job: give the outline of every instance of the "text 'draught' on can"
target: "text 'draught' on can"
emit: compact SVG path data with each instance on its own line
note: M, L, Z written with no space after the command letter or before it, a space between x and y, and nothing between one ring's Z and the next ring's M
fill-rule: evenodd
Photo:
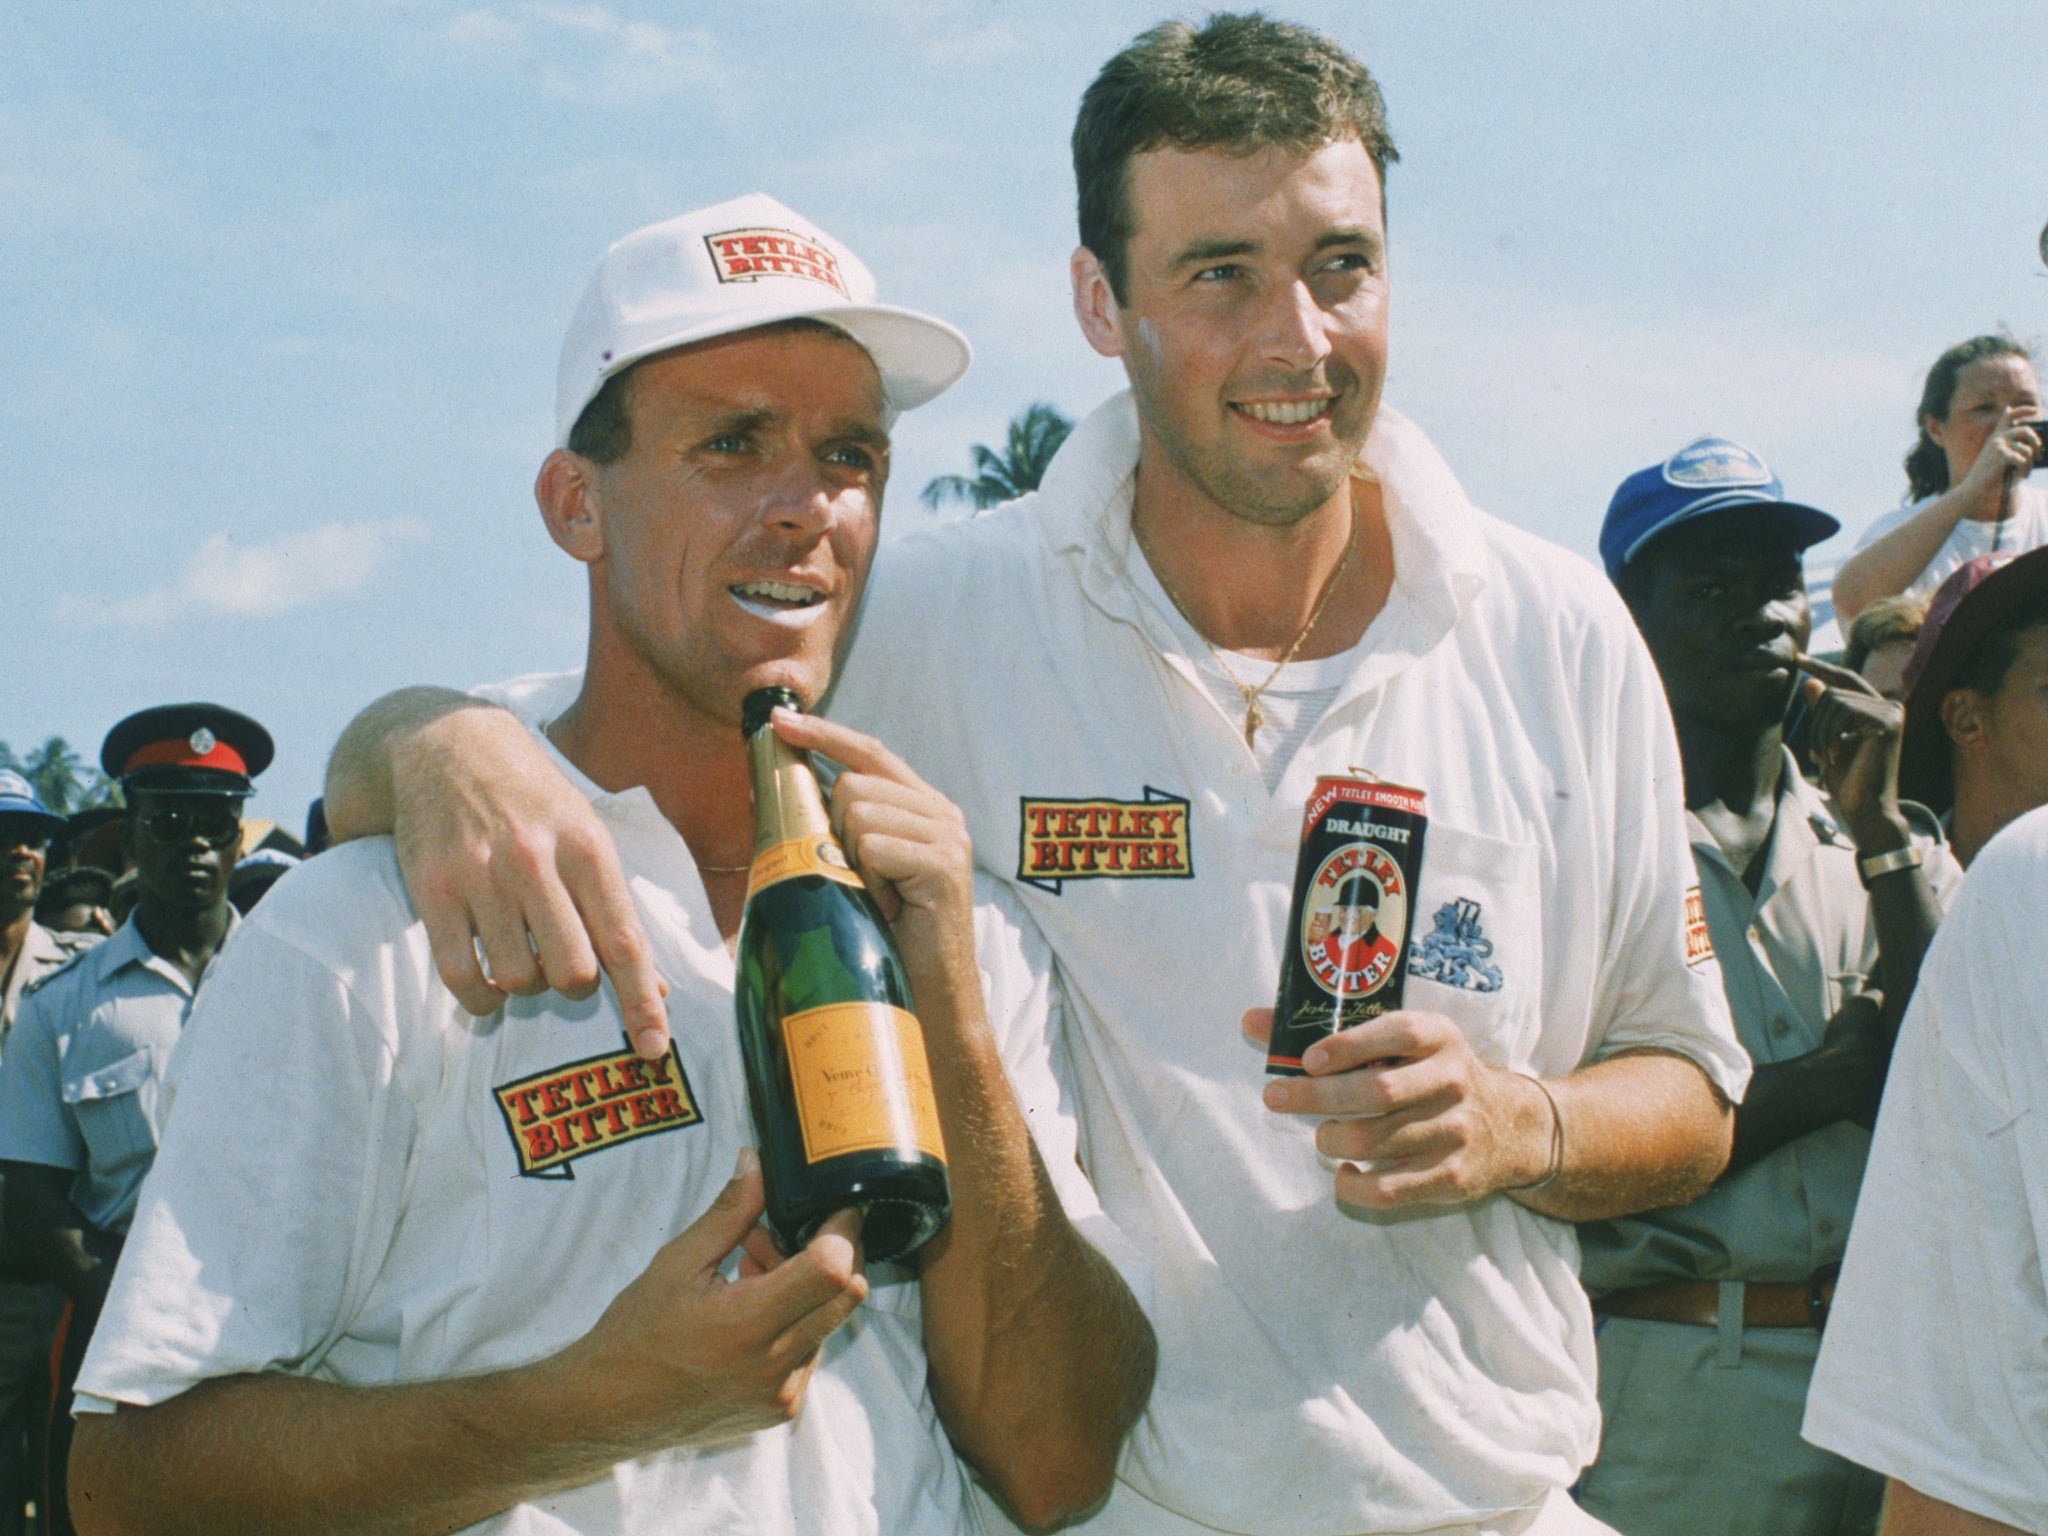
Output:
M1427 820L1421 790L1359 778L1327 776L1318 779L1306 805L1267 1064L1270 1075L1303 1075L1302 1054L1319 1039L1401 1007Z

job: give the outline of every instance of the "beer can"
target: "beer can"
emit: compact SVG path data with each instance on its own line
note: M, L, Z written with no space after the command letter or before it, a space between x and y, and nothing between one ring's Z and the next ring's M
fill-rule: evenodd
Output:
M1306 805L1267 1064L1268 1075L1303 1075L1302 1056L1317 1040L1401 1007L1427 821L1423 791L1368 779L1326 775L1318 779Z

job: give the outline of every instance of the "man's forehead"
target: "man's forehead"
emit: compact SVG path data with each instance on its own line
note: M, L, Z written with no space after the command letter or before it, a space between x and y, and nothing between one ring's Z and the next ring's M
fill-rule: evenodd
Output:
M1247 145L1186 146L1168 143L1135 154L1126 173L1126 189L1134 231L1146 232L1149 213L1154 223L1170 215L1194 216L1222 238L1280 212L1317 214L1334 229L1352 229L1384 239L1381 183L1377 169L1360 140L1348 138L1301 146Z
M643 360L635 369L633 395L642 399L659 399L697 411L769 412L783 417L827 411L884 420L885 410L880 373L866 349L845 332L819 322L797 321L753 329L682 346Z

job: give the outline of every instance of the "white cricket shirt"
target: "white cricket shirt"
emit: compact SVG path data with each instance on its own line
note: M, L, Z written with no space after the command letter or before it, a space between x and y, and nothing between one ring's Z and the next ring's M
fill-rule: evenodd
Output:
M659 1248L703 1212L752 1138L734 1022L733 968L685 845L643 789L603 794L556 755L613 833L668 996L674 1052L654 1068L634 1061L610 986L580 1003L549 992L473 1021L440 983L386 838L331 849L279 885L223 950L171 1065L162 1147L79 1382L81 1412L159 1403L212 1376L276 1370L347 1384L386 1384L484 1371L539 1360L584 1334ZM875 1265L869 1299L827 1343L796 1421L716 1448L675 1450L619 1465L602 1481L516 1508L471 1529L508 1536L641 1536L651 1532L945 1536L983 1526L927 1391L917 1281L907 1268ZM1083 1232L1100 1241L1106 1223L1074 1161L1075 1126L1059 1103L1047 1026L1047 961L992 905L976 913L979 957L1003 1059L1062 1199Z
M1361 642L1357 666L1269 793L1235 716L1217 706L1183 637L1133 591L1129 520L1139 432L1130 398L1119 395L1076 429L1035 496L887 547L830 713L885 740L964 809L982 867L1009 882L1053 949L1083 1130L1083 1160L1111 1217L1151 1264L1159 1380L1094 1534L1214 1530L1275 1536L1414 1530L1528 1506L1572 1482L1597 1447L1592 1329L1572 1230L1499 1196L1455 1212L1377 1219L1338 1209L1308 1121L1263 1109L1263 1057L1239 1032L1242 1011L1274 1002L1304 803L1316 774L1360 769L1426 792L1429 821L1406 1003L1450 1015L1491 1063L1556 1076L1622 1048L1656 1047L1689 1055L1732 1098L1748 1078L1711 957L1687 965L1687 890L1694 884L1676 747L1659 678L1621 601L1591 564L1476 511L1419 430L1383 408L1362 464L1382 485L1396 564L1392 596Z

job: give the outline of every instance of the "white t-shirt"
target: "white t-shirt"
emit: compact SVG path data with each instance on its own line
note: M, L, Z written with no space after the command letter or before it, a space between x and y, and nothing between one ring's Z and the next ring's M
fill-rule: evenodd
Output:
M1805 1438L1943 1501L2032 1532L2048 1532L2048 1162L2048 964L2048 807L2006 827L1974 862L1929 951L1896 1048L1847 1252L1808 1399Z
M274 1370L357 1386L423 1380L531 1363L583 1335L657 1250L705 1210L752 1137L733 1019L733 968L685 845L644 790L603 794L557 756L614 835L668 995L674 1053L656 1068L635 1063L610 987L579 1003L550 992L473 1021L440 983L386 838L337 847L283 880L224 949L170 1067L163 1144L79 1381L81 1412L159 1403L210 1377ZM720 1447L673 1450L617 1466L605 1480L514 1508L471 1529L509 1536L650 1533L957 1533L982 1522L928 1393L915 1272L877 1264L868 1300L828 1342L795 1422ZM1062 1199L1081 1230L1122 1256L1073 1157L1076 1133L1053 1078L1046 959L1027 928L987 905L977 913L980 961L1003 1059Z
M2048 543L2048 490L2031 480L2022 480L2015 486L2011 509L2003 524L1961 519L1929 563L1905 592L1914 595L1930 595L1947 577L1973 557L1999 551L2022 553ZM1857 543L1860 551L1899 527L1928 504L1929 497L1894 510L1874 520Z
M1626 609L1592 565L1477 512L1419 431L1383 408L1363 461L1382 484L1395 557L1395 586L1342 683L1270 790L1232 710L1202 682L1202 652L1134 588L1129 516L1138 437L1134 407L1121 395L1082 422L1033 497L885 549L830 713L881 736L964 809L982 868L1010 883L1054 952L1084 1134L1083 1157L1109 1215L1151 1261L1160 1356L1158 1383L1092 1534L1211 1530L1278 1536L1419 1529L1527 1506L1573 1481L1598 1443L1590 1309L1577 1282L1574 1232L1501 1196L1457 1211L1380 1220L1338 1210L1308 1122L1263 1109L1263 1055L1239 1034L1240 1012L1274 1001L1304 803L1316 774L1359 768L1427 792L1429 827L1415 920L1416 959L1438 963L1408 980L1407 1003L1448 1013L1496 1065L1558 1076L1624 1047L1651 1046L1688 1054L1732 1097L1747 1077L1712 959L1686 965L1686 892L1694 882L1675 743L1660 682Z

